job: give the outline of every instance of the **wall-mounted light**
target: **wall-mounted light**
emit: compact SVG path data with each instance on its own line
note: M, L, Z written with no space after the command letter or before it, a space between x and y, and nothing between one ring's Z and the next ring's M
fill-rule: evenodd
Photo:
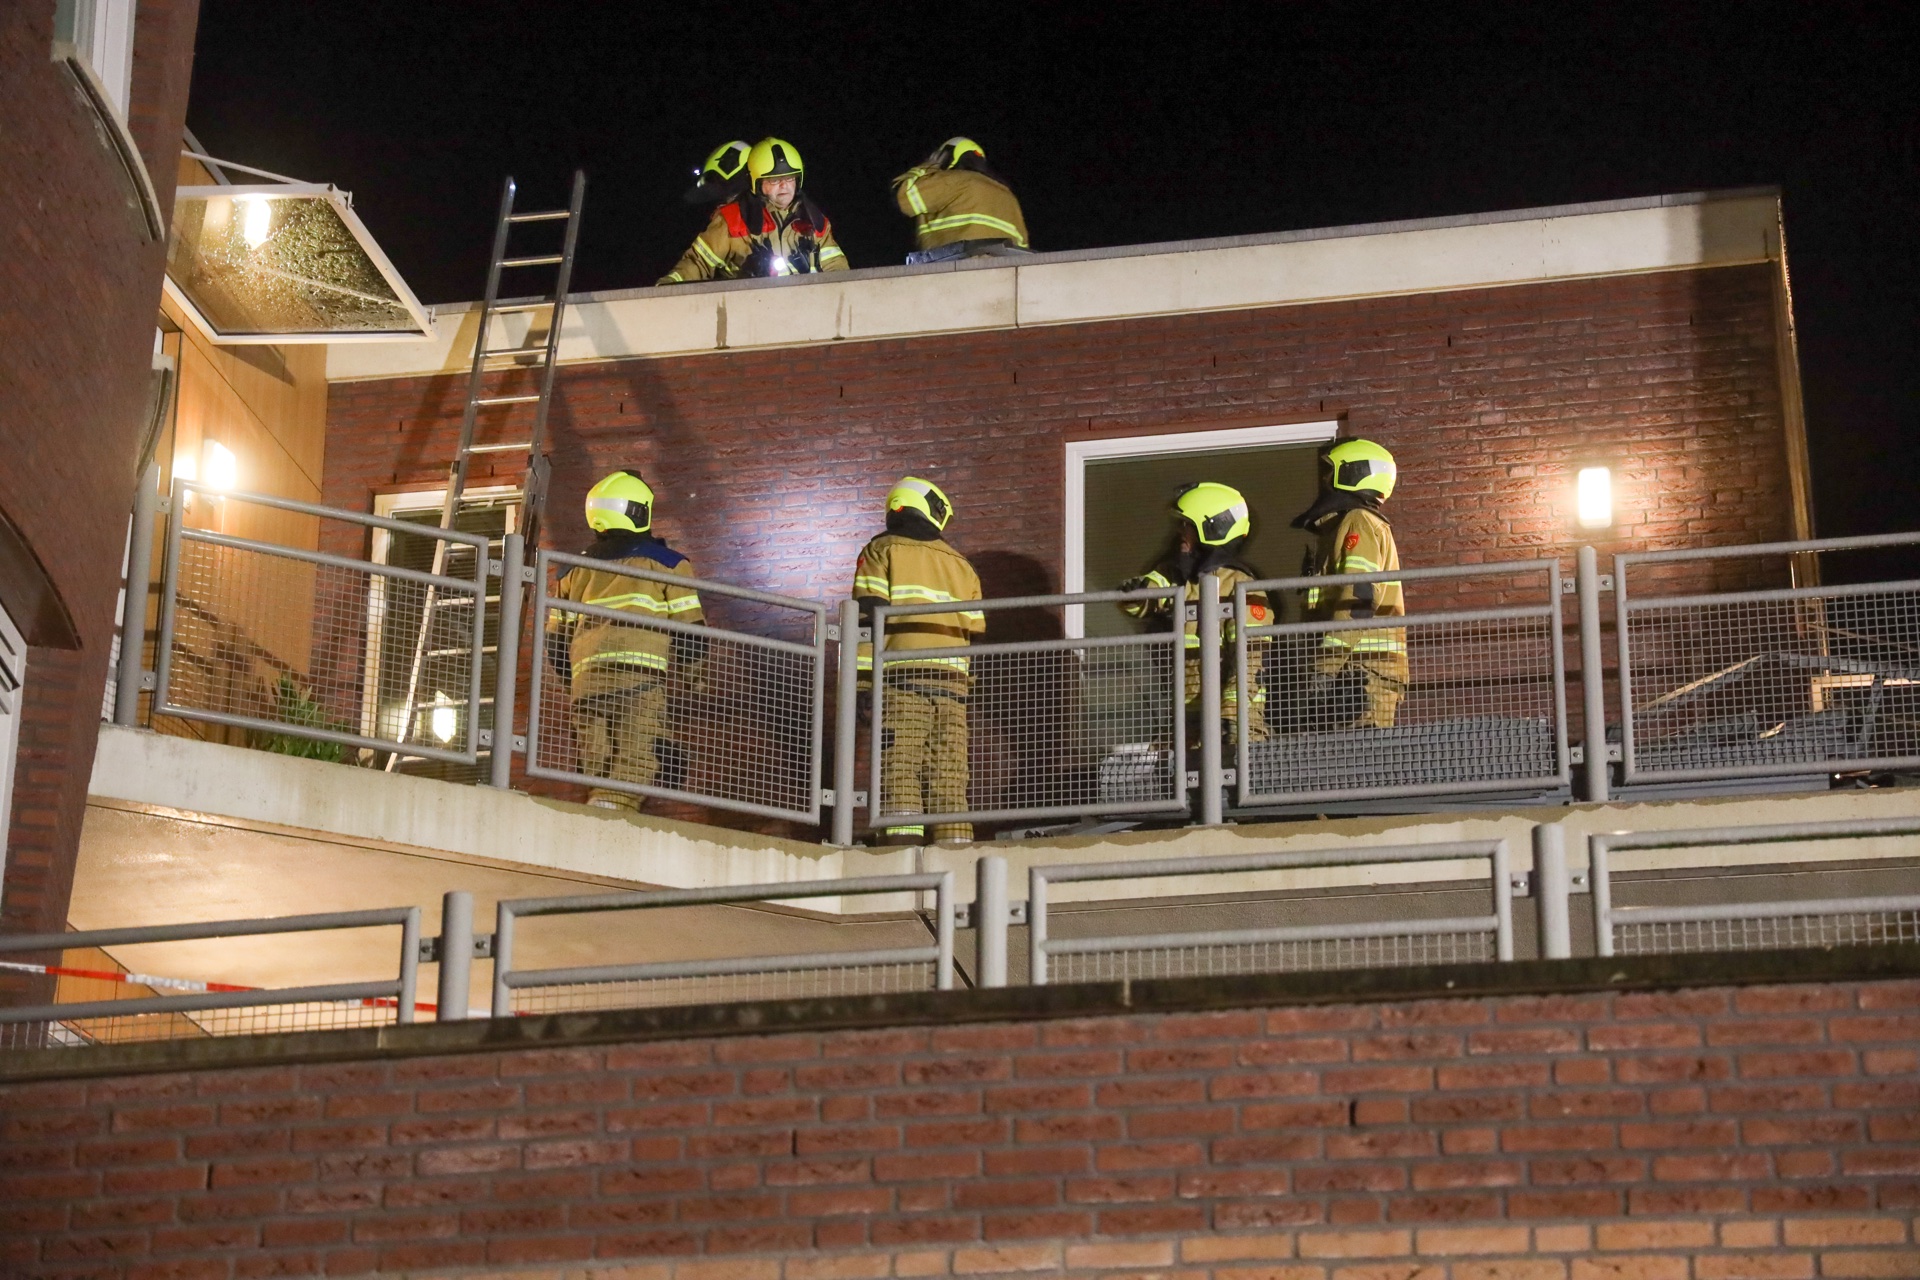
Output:
M231 450L218 441L208 440L203 447L204 459L205 483L212 488L225 491L234 489L238 482L237 459Z
M249 249L256 249L269 238L272 228L272 209L270 200L262 195L248 195L236 198L244 211L242 225L242 238Z
M430 714L430 730L435 739L443 744L450 743L456 735L458 724L457 708L450 704L444 691L436 691L435 700L436 704Z
M1604 466L1583 467L1577 472L1576 491L1577 520L1580 528L1587 529L1599 529L1611 527L1613 523L1613 503L1610 468Z

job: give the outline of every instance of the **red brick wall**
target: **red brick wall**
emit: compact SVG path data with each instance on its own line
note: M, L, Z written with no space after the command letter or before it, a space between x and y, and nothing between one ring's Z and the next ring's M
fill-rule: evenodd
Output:
M1063 442L1106 435L1334 418L1395 450L1402 468L1401 492L1390 505L1405 563L1420 565L1556 552L1572 560L1571 466L1586 458L1618 465L1623 548L1787 537L1789 509L1768 268L1761 266L1005 332L619 362L562 370L553 418L555 481L548 543L572 550L585 539L578 499L599 473L637 462L661 492L660 522L708 576L810 596L843 594L858 545L875 530L883 492L903 472L934 476L957 501L953 540L980 562L989 595L1059 589ZM438 486L455 443L465 379L448 377L334 385L330 394L325 502L366 510L374 492Z
M1723 1277L1920 1276L1920 983L1883 981L1647 994L1527 996L733 1038L115 1078L0 1088L4 1271L16 1276L233 1277L415 1271L581 1276L589 1263L633 1262L591 1274L697 1280L959 1275L1047 1270L1116 1277L1149 1271L1208 1280L1715 1280Z
M52 4L8 5L0 23L0 224L8 238L0 263L0 345L8 365L0 396L0 536L25 549L27 558L0 565L0 597L30 633L37 615L68 620L72 634L51 624L29 639L78 647L34 647L30 653L0 924L17 931L63 929L114 624L113 612L147 402L154 323L160 297L165 245L144 240L142 216L127 204L117 162L64 67L51 60ZM198 0L139 0L135 33L131 126L165 209L170 209L197 21Z

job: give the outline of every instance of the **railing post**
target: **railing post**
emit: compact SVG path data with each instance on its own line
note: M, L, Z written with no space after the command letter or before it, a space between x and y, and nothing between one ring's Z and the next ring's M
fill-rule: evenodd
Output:
M492 960L493 966L492 994L490 1005L491 1017L502 1018L512 1016L511 991L506 982L512 963L512 940L514 917L509 902L501 901L497 906Z
M153 549L153 524L158 508L158 462L150 462L140 475L134 503L126 575L126 588L121 623L121 645L116 674L114 724L130 727L138 723L138 705L143 668L142 662Z
M1218 826L1223 820L1222 807L1220 613L1220 580L1216 574L1204 574L1200 581L1197 624L1200 669L1199 708L1200 759L1199 776L1201 824Z
M1532 889L1536 904L1540 953L1542 958L1562 959L1571 957L1569 894L1571 887L1565 844L1565 829L1560 823L1542 823L1534 826L1532 833L1533 864Z
M443 896L441 929L438 945L437 1021L462 1021L468 1017L471 962L473 951L473 898L469 891L448 891Z
M859 609L857 601L848 598L839 605L839 637L834 752L834 808L830 841L836 846L847 847L853 844L853 801L856 775L858 676L857 656L859 625Z
M1009 907L1008 900L1008 868L1005 856L984 854L976 863L976 894L973 906L973 921L976 933L978 985L983 988L999 988L1007 985Z
M492 744L489 762L489 785L501 789L509 789L514 745L514 727L516 716L518 654L522 629L524 536L509 532L504 541L499 620L496 649L496 676L494 688Z
M1577 578L1580 613L1580 634L1583 698L1584 799L1590 802L1603 802L1609 799L1609 773L1601 648L1599 593L1600 588L1596 550L1584 544L1578 551Z
M1038 986L1048 984L1048 972L1046 946L1047 936L1047 880L1041 867L1029 868L1028 928L1029 936L1029 985Z

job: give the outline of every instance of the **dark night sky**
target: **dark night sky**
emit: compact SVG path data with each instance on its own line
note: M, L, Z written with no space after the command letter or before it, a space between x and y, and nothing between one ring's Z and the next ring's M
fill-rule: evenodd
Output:
M351 189L363 219L425 302L477 298L501 176L513 172L534 202L560 204L573 166L590 175L576 289L645 285L668 268L704 220L678 199L689 169L719 140L776 133L796 143L809 163L808 190L830 214L854 266L897 263L912 243L886 182L953 132L976 136L1022 198L1037 249L1065 249L1306 228L1758 184L1783 188L1822 534L1920 528L1920 480L1914 476L1920 306L1920 183L1915 170L1916 45L1901 5L1156 5L1052 6L448 3L204 0L189 122L204 144L223 157Z

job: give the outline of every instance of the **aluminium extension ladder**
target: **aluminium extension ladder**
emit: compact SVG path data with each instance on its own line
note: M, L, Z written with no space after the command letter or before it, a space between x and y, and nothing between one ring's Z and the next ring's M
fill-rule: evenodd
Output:
M439 529L454 529L474 456L525 451L520 530L528 546L535 546L550 473L545 438L564 312L574 259L585 184L584 172L575 170L567 209L515 213L516 184L512 176L505 180L490 255L488 277L479 317L458 446L449 470ZM422 719L437 703L421 701L420 689L437 607L465 602L439 599L436 589L429 586L411 659L399 742L412 740ZM503 301L499 299L502 271L557 266L550 296ZM517 224L564 222L564 238L559 251L508 255L509 234ZM480 410L504 406L512 418L525 418L515 408L532 405L532 420L524 439L476 441ZM491 349L488 344L496 315L532 312L525 344ZM536 372L538 391L514 394L485 394L486 375L519 367ZM511 709L495 709L495 751L511 742ZM436 542L431 573L443 575L450 543ZM535 341L541 311L547 312L545 338ZM405 756L394 751L384 766L391 772ZM475 608L485 608L484 598L475 602Z

